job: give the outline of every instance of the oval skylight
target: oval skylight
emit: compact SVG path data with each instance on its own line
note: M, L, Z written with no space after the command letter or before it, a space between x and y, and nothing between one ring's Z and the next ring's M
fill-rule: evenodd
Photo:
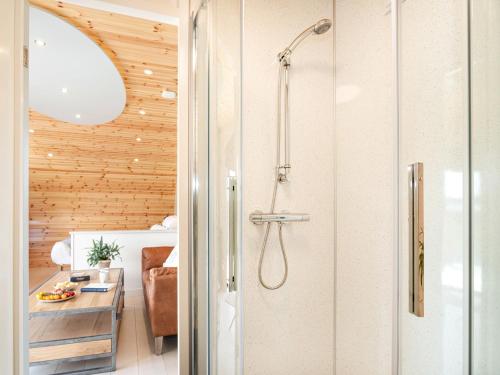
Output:
M113 63L97 44L72 25L51 14L34 7L30 7L30 29L29 96L30 106L33 110L58 120L81 125L96 125L105 123L115 119L122 113L126 102L126 92L122 78Z

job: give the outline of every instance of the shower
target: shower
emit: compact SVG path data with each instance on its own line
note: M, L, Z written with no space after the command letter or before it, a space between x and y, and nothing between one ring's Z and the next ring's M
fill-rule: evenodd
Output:
M259 212L255 212L250 215L250 220L255 224L266 224L264 237L260 251L258 270L259 280L262 286L267 289L272 290L278 289L285 284L288 274L288 262L283 238L282 229L283 224L293 222L309 221L309 215L305 214L275 213L275 206L278 188L278 185L288 182L288 177L291 168L290 157L289 106L289 79L288 74L291 63L291 56L294 50L309 36L314 34L319 35L328 31L332 25L332 21L328 19L321 19L300 33L287 47L278 54L279 69L278 73L277 110L277 133L275 178L270 209L269 213L265 214ZM278 224L278 237L284 265L284 272L280 281L276 285L271 285L265 282L262 275L262 266L272 223Z
M332 21L329 19L321 19L313 25L306 29L301 33L290 43L288 47L283 50L278 56L280 60L284 57L289 57L295 48L305 39L313 33L319 35L324 33L328 31L332 25Z

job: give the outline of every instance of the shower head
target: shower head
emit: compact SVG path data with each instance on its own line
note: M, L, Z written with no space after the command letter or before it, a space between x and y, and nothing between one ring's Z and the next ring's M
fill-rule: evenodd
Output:
M326 19L321 19L313 25L306 29L301 33L292 41L288 47L278 54L279 61L287 60L295 48L305 39L310 35L314 33L314 34L318 35L322 34L326 32L331 28L332 24L332 20L324 18Z
M322 34L328 31L332 25L332 21L329 19L320 19L314 26L313 30L317 35Z

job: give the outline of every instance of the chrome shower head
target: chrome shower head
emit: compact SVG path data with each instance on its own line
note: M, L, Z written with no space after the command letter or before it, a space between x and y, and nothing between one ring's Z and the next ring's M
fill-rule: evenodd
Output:
M329 19L320 19L314 26L313 30L317 35L322 34L328 31L332 25L332 21Z
M292 41L288 47L278 54L279 61L287 61L289 57L295 48L305 39L310 35L314 33L314 34L318 35L322 34L326 32L331 28L332 24L332 20L324 18L326 19L321 19L313 25L306 29L301 33Z

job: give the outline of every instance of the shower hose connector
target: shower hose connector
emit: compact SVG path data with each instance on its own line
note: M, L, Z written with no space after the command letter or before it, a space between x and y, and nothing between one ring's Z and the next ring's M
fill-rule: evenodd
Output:
M278 171L277 175L278 177L277 178L280 183L284 183L288 182L288 174L291 167L289 164L285 164L287 165L279 166L277 169Z

